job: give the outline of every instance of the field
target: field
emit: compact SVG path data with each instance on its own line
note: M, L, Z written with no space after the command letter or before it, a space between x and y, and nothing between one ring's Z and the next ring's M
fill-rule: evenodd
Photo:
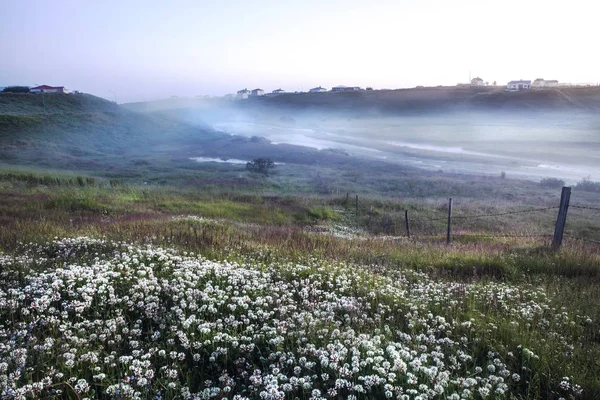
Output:
M560 251L549 249L561 187L504 177L440 173L353 157L334 151L268 144L260 139L224 135L188 121L176 122L177 111L138 114L121 110L92 108L83 112L25 115L39 98L29 97L3 113L0 183L0 398L106 398L353 399L366 398L434 399L495 399L600 398L600 245L600 227L596 183L583 181L574 188L567 223L567 236ZM274 155L280 163L267 175L251 173L243 165L188 162L190 156L251 158ZM445 244L447 197L454 197L453 243ZM407 209L411 220L411 238L407 237L403 217Z

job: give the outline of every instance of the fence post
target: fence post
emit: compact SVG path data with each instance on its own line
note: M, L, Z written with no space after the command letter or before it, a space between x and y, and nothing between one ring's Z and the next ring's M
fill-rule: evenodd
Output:
M346 201L345 205L347 209L349 205L349 194L347 191L346 197Z
M386 217L386 219L384 225L384 230L385 234L389 234L390 220L390 218L389 213Z
M558 250L562 243L563 236L564 230L566 223L567 213L569 205L571 191L571 187L563 187L562 189L559 210L552 243L552 250Z
M409 218L408 217L408 210L405 210L405 225L406 229L407 237L410 238Z
M449 198L448 211L448 217L447 232L447 236L446 241L448 245L451 241L451 230L452 210L452 198Z
M355 201L356 211L358 214L358 195L356 195Z

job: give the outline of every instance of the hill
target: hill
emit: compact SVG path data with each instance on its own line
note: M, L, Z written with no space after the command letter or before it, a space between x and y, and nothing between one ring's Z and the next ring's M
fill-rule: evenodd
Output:
M216 131L203 124L202 118L205 114L182 109L152 110L143 114L90 95L53 95L46 105L47 114L43 112L41 95L0 95L2 110L0 117L0 165L74 171L112 179L126 180L131 183L150 183L191 186L222 186L232 183L244 186L255 185L257 177L243 174L246 165L218 164L202 164L189 159L196 157L248 160L265 157L287 166L289 173L297 175L296 166L317 166L342 170L356 169L368 173L379 174L381 169L390 168L387 164L358 160L341 153L283 144L278 145L257 137L233 136ZM318 178L308 186L308 190L329 191L329 181ZM396 166L395 170L399 173L407 170Z
M242 101L234 102L237 107L248 109L270 108L274 107L302 111L328 111L339 112L400 114L413 113L444 112L477 111L511 111L553 111L580 110L595 111L600 110L600 87L582 88L562 88L513 92L507 92L499 88L489 88L433 87L392 90L362 91L339 93L312 93L284 94L275 96L255 97Z
M42 95L26 94L2 94L0 96L0 163L23 165L47 168L86 170L127 176L133 173L131 169L136 160L152 157L158 161L169 149L169 144L175 137L180 144L199 134L210 136L211 132L194 126L172 120L159 115L143 115L129 111L113 103L91 95L79 94L54 94L45 96L45 113Z

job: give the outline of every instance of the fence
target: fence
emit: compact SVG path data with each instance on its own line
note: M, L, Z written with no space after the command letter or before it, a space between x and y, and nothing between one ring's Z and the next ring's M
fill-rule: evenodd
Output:
M570 204L571 187L562 187L560 204L556 206L543 207L523 210L518 210L494 213L477 213L458 215L453 215L452 198L450 198L446 209L447 214L442 217L426 218L417 218L413 219L408 210L404 210L404 218L402 222L405 237L413 239L437 238L444 239L450 245L454 236L481 238L552 238L552 248L556 250L560 248L564 238L595 244L600 244L600 240L565 234L569 209L576 209L594 212L600 212L600 207L596 207L574 204ZM550 211L556 211L556 218L552 233L548 233L505 234L472 234L466 233L454 234L453 229L459 220L470 221L486 218L493 218L534 213L546 213ZM445 221L444 232L434 233L423 228L424 224ZM391 221L388 214L383 222L383 229L385 233L389 233ZM357 215L359 211L359 198L356 194L354 205ZM369 209L369 225L373 214L372 205ZM346 193L346 206L349 206L349 194Z

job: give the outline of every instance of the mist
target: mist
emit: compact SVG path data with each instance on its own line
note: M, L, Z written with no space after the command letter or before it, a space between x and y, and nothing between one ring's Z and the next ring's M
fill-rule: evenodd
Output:
M600 121L596 113L585 111L538 111L524 112L515 110L501 111L429 111L394 113L371 109L337 110L285 107L269 105L219 101L188 102L179 99L179 106L171 102L171 107L184 107L179 116L188 123L201 124L221 133L251 138L263 138L272 145L292 145L320 151L331 151L367 160L380 161L442 173L471 174L486 176L501 176L538 181L544 178L559 178L572 185L586 178L600 181L600 154L596 151L600 146ZM169 109L167 102L162 104L163 109Z

